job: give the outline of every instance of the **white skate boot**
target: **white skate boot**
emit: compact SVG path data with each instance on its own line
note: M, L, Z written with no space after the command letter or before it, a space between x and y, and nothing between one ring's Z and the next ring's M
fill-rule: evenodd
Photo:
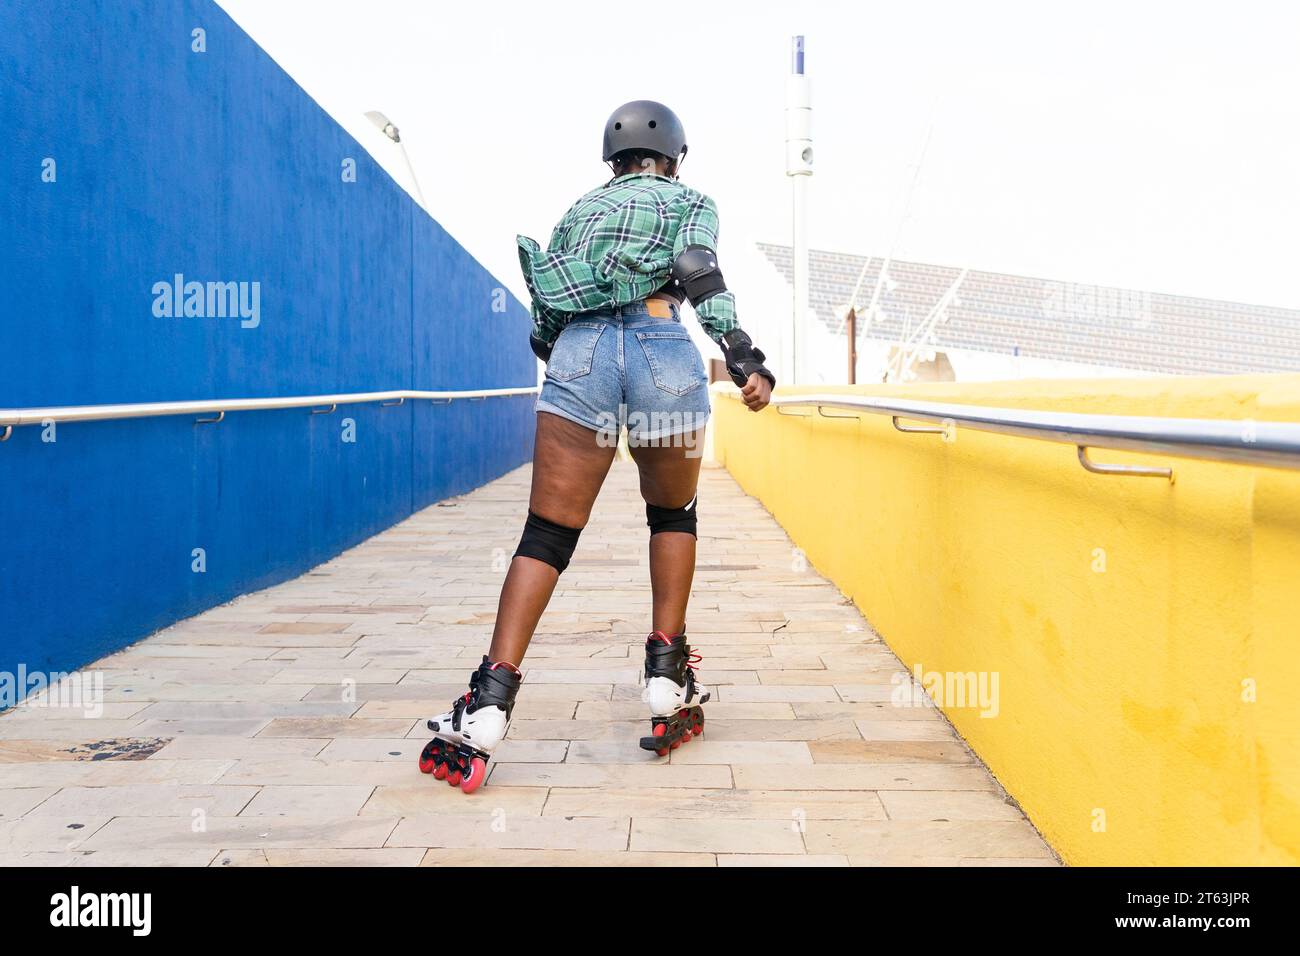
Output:
M704 717L701 705L710 699L709 689L695 680L695 665L702 659L687 646L685 633L672 637L656 630L648 636L646 644L645 673L646 684L641 699L649 705L651 713L652 736L640 738L639 747L664 756L690 738L703 733Z
M470 690L454 702L452 710L429 720L426 725L436 735L421 752L419 763L420 772L433 774L436 779L446 779L451 786L459 785L464 793L471 793L482 784L487 774L486 765L493 751L506 736L514 703L521 681L519 670L506 662L492 663L485 657L470 679Z

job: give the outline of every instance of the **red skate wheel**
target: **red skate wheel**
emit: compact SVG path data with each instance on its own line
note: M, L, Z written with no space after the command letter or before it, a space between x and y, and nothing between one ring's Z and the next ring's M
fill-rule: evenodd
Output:
M678 739L671 744L670 749L674 750L679 748L683 742L682 739Z
M448 767L446 763L441 761L438 761L433 771L433 776L438 780L442 780L447 777Z
M703 729L703 724L698 724L693 727L693 734L697 736L702 735Z
M435 770L441 750L438 740L432 740L423 749L419 757L419 768L421 772L426 774L431 773Z
M447 776L447 781L451 786L455 787L460 785L463 777L462 767L458 764L450 767Z
M662 737L667 731L667 724L655 724L653 728L653 735L657 737ZM667 756L670 748L659 748L655 751L658 756Z
M486 778L486 761L478 757L473 757L460 784L462 791L467 794L472 793L480 787Z

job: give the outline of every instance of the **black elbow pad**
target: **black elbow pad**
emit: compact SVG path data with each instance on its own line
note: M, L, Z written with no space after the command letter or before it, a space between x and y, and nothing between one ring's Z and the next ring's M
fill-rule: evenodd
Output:
M704 245L690 245L676 257L672 265L671 274L675 283L685 294L692 306L697 306L711 297L726 290L725 281L718 267L716 253Z

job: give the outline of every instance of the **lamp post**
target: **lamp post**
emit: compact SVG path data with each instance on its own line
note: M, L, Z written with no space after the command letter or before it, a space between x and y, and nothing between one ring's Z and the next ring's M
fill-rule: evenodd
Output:
M793 198L792 252L793 294L792 315L788 345L790 382L798 382L800 375L799 361L803 354L802 327L807 317L809 301L808 280L808 253L806 231L806 214L808 181L812 174L813 153L811 135L811 97L809 80L804 71L804 37L800 35L792 39L792 63L786 91L786 175L791 178Z
M401 140L399 128L380 111L367 111L364 115L388 138L398 146L406 165L419 202L424 209L428 208L416 175L406 150Z

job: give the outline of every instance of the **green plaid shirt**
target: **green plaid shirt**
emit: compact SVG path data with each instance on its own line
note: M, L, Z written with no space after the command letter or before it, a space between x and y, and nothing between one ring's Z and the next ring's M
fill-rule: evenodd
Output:
M531 296L534 334L549 345L576 313L625 305L645 298L669 282L672 262L688 245L704 245L716 251L719 227L716 205L709 197L670 178L636 172L619 177L578 199L556 226L545 252L534 239L520 235L517 240L520 263ZM726 290L707 299L695 311L702 326L715 342L738 325L733 294Z

